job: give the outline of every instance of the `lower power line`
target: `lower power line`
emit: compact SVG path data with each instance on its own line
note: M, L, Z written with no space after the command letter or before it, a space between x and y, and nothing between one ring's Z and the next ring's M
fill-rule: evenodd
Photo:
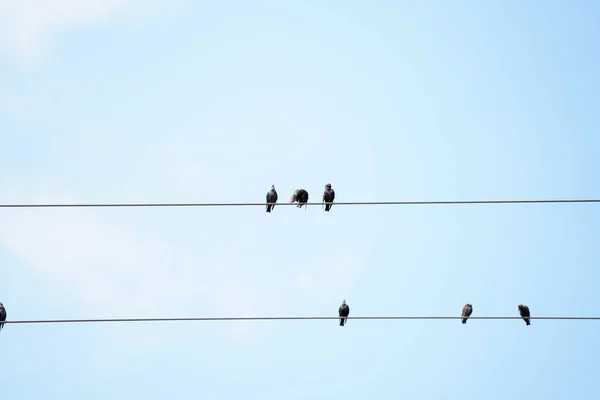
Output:
M96 319L65 319L43 320L17 320L0 322L7 324L29 324L52 323L100 323L123 322L164 322L187 321L256 321L279 320L338 320L340 316L293 316L287 317L191 317L169 318L118 318ZM358 316L350 317L346 319L379 320L425 320L462 319L462 316ZM541 320L600 320L600 316L533 316L527 318ZM493 319L523 319L519 316L470 316L467 320L484 319L488 320Z

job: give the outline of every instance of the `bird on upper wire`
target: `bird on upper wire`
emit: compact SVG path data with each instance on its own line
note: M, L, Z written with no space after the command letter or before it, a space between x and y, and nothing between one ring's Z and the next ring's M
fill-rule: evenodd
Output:
M309 196L308 192L306 190L302 189L298 189L294 191L290 200L290 204L297 201L298 203L297 207L300 208L308 202Z
M325 184L325 190L323 194L322 200L325 205L325 212L329 212L332 206L332 204L335 198L335 192L332 188L330 183Z
M347 321L347 318L349 315L350 310L349 307L345 301L344 299L342 303L339 308L340 326L344 326Z
M3 304L1 302L0 304L0 329L1 331L4 326L4 323L2 322L6 321L7 315L6 310Z
M522 317L528 327L530 324L530 311L528 307L528 306L520 304L519 306L518 304L518 309L521 317Z
M473 309L472 305L467 303L463 308L462 311L462 324L466 324L467 320L471 315L473 311Z
M266 212L270 213L274 208L278 198L278 195L275 189L274 185L272 185L270 190L266 195L266 202L269 203L273 203L271 204L267 204L266 208Z

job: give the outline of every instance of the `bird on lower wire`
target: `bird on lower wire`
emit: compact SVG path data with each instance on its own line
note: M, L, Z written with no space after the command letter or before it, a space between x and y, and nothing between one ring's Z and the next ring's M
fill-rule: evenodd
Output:
M528 307L528 306L520 304L519 306L518 304L518 309L521 317L522 317L528 327L530 324L530 311Z
M325 212L329 212L332 206L332 204L335 198L335 192L332 188L330 183L329 183L325 185L325 190L323 194L323 201L325 204Z
M278 195L275 189L274 185L272 185L270 190L266 195L266 202L269 203L274 203L272 204L267 204L266 208L266 212L270 213L273 208L274 208L278 198Z
M308 202L309 195L307 191L303 189L298 189L294 191L290 200L290 204L291 203L298 201L298 206L296 207L300 208Z
M4 323L2 322L6 321L7 314L5 308L1 302L0 305L0 330L4 327Z
M349 315L350 310L348 305L346 304L345 299L339 308L340 326L344 326L347 321L347 318Z
M473 311L473 309L472 305L467 303L468 304L465 304L462 310L462 324L466 324L467 320L471 315Z

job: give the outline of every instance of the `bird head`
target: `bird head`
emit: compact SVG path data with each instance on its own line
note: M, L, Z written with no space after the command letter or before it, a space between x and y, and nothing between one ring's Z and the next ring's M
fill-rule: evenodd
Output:
M3 304L0 302L0 308L4 308Z
M523 310L524 309L524 305L520 304L518 306L518 310Z
M345 298L342 303L343 305L346 304Z
M275 190L275 189L274 185L271 185L271 190Z
M468 303L465 305L470 308L472 307L472 305Z
M326 191L327 190L330 190L331 188L331 184L329 183L328 182L325 186Z
M291 197L289 202L292 203L297 200L297 194L298 190L294 191Z

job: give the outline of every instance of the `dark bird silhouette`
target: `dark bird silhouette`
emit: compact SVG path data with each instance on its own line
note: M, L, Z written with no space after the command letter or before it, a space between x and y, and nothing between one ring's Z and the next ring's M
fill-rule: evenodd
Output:
M335 191L331 188L331 184L329 183L325 185L325 190L323 194L323 201L325 204L325 212L329 212L332 206L332 204L335 198Z
M2 303L0 303L0 331L4 326L3 320L4 321L6 321L7 314L5 309Z
M309 195L307 191L303 189L296 189L298 190L294 191L290 200L290 204L291 203L298 201L298 206L296 207L300 208L308 202Z
M340 307L339 308L340 326L344 326L346 322L349 315L350 310L349 307L344 300Z
M467 320L471 315L473 311L473 309L472 305L467 303L468 304L465 304L462 310L462 315L463 319L462 320L462 324L466 324Z
M273 208L275 207L275 203L277 202L278 196L276 191L274 187L274 185L272 185L270 190L266 195L266 202L269 203L274 203L272 204L267 204L266 208L266 212L270 213Z
M528 306L520 304L519 306L518 304L518 309L521 317L522 317L528 327L530 324L530 311L528 307Z

